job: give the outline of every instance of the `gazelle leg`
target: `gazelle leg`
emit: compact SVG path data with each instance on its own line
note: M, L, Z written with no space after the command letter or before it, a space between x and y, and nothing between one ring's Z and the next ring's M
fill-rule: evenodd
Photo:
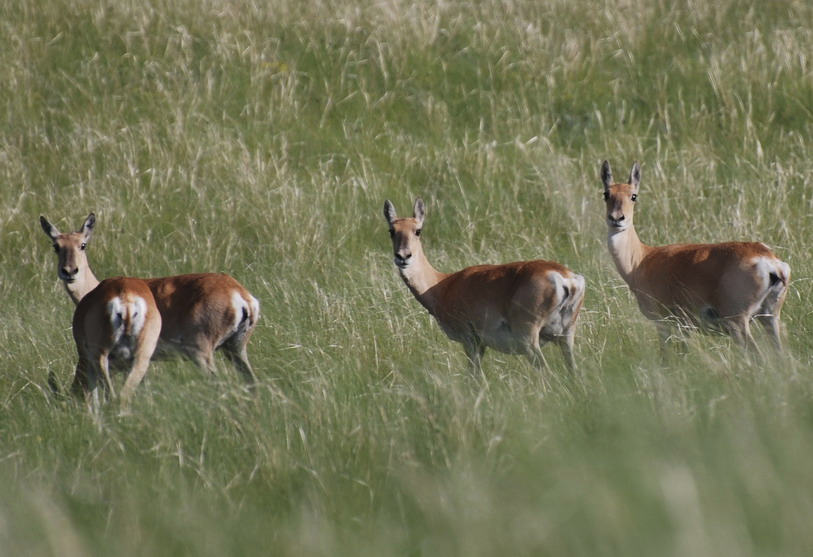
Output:
M239 349L235 349L230 346L228 347L224 346L223 349L224 354L235 367L242 376L247 384L252 385L256 384L256 377L248 361L246 347L243 346Z
M157 345L161 328L161 321L157 318L148 320L136 347L133 364L132 368L122 388L121 395L121 405L120 412L126 414L129 410L129 405L135 390L142 381L146 373L150 363L151 358ZM158 315L156 310L154 316Z
M93 415L99 410L98 379L97 374L89 360L81 356L77 364L73 381L71 387L71 393L84 402L90 414Z
M473 338L463 343L466 355L470 363L470 370L473 376L478 377L483 376L481 362L485 351L485 347L477 338Z
M757 319L770 335L777 350L782 351L781 329L780 322L780 311L788 292L788 286L786 282L781 284L775 284L769 291L762 303L757 316Z
M571 373L575 371L575 362L573 349L575 333L572 329L561 337L556 339L563 354L564 359L568 369Z
M216 375L216 369L214 363L214 358L213 351L208 347L197 347L188 351L190 358L203 370L212 375Z
M744 348L749 349L755 347L755 343L750 331L749 318L746 316L740 316L727 319L725 323L728 330L735 342Z
M781 352L782 350L781 329L778 315L770 314L757 315L757 319L767 332L769 335L776 349Z
M134 392L137 387L141 382L147 371L150 360L150 355L138 354L135 359L133 367L123 385L120 396L121 400L121 406L120 411L126 414L129 410L129 405Z
M685 356L688 351L688 348L685 340L676 334L679 330L679 326L671 319L662 319L655 322L656 327L659 339L661 363L666 364L672 362L676 353Z
M529 339L525 348L525 354L530 363L538 370L543 373L547 371L548 366L541 349L541 347L547 342L539 338L539 330L534 330L530 335Z
M98 356L98 367L97 369L101 371L101 378L104 387L107 392L107 397L112 400L116 398L116 393L109 372L109 353L104 352Z
M89 365L87 361L81 358L77 364L73 380L70 389L71 393L78 398L86 399L86 396L90 391Z
M779 312L787 292L787 286L782 291L771 291L765 299L760 307L757 319L770 336L777 350L782 352L781 328L779 316Z
M100 379L98 370L92 370L87 374L88 380L84 395L85 401L90 413L95 418L93 419L98 420L101 408L100 397L99 393L100 389Z
M672 358L672 352L669 345L672 334L672 327L665 321L661 320L655 322L659 340L660 355L662 363L668 363Z

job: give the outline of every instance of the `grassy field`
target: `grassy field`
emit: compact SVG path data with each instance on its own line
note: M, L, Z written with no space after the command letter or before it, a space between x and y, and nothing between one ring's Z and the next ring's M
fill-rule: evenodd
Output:
M0 548L0 555L467 555L735 557L813 555L813 301L809 257L813 226L813 4L804 0L691 2L483 1L107 0L21 0L0 6ZM45 380L51 371L67 386L76 360L70 327L73 306L57 280L54 253L37 220L42 213L63 230L78 228L91 210L99 217L88 255L97 275L156 276L198 271L228 271L261 300L262 316L248 350L261 384L251 395L222 358L213 378L185 362L154 363L126 418L107 408L100 432L80 405L53 400ZM662 365L654 327L643 318L607 254L599 166L607 158L622 179L635 159L642 161L643 181L635 222L644 242L761 240L792 266L794 280L783 312L787 353L750 361L724 336L692 336L686 356ZM396 275L382 207L386 197L405 215L417 195L428 203L423 246L437 268L448 271L474 264L541 258L558 260L587 277L588 291L576 339L578 377L568 376L557 348L547 347L549 385L524 359L486 352L483 382L469 376L462 348L448 340Z

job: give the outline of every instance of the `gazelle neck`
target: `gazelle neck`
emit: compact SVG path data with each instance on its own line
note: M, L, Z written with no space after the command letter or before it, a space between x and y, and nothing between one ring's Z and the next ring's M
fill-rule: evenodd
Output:
M438 286L448 275L438 271L433 267L421 250L418 254L414 254L409 265L403 268L399 268L400 275L404 282L416 298L428 311L434 315L438 302L442 295Z
M634 275L636 270L646 254L651 248L641 242L635 230L634 226L630 225L627 229L617 231L610 228L608 232L608 244L609 250L618 271L627 284L634 282Z
M99 281L95 276L89 267L88 267L79 273L76 279L72 282L68 282L63 280L63 284L68 294L75 304L78 304L82 298L99 285Z

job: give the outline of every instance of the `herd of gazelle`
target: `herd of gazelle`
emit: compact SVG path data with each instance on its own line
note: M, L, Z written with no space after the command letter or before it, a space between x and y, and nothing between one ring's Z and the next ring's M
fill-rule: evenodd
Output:
M213 272L147 279L116 277L99 282L89 268L85 251L96 221L92 213L77 232L63 233L41 216L41 225L58 254L58 275L76 306L73 321L73 333L79 357L71 391L83 397L91 409L99 409L98 386L116 397L110 377L110 366L122 367L128 374L120 395L124 406L145 374L150 360L179 354L196 362L203 370L214 371L214 352L221 349L249 384L256 382L245 348L259 316L259 301L230 276ZM791 267L778 259L764 243L730 242L711 244L676 244L654 247L641 243L634 229L633 216L641 178L640 165L634 162L627 183L614 183L607 160L601 166L608 231L608 247L619 274L628 285L645 317L654 321L663 347L672 336L674 325L687 324L713 327L731 335L736 342L746 348L754 344L749 325L754 318L765 327L777 348L782 349L779 316L788 288ZM574 369L573 349L575 326L585 295L585 278L556 262L538 260L468 267L451 274L437 271L424 255L420 238L426 212L424 202L418 197L411 217L399 218L391 201L385 201L384 213L392 240L394 261L405 284L450 339L461 343L473 370L479 374L485 348L525 356L536 366L545 367L541 346L550 341L559 345L568 369Z
M764 325L777 348L781 349L779 314L788 290L791 267L778 259L764 243L730 242L714 244L675 244L657 247L647 246L639 240L633 225L633 213L641 178L640 164L634 163L627 183L613 183L609 162L605 161L601 166L608 230L608 248L618 271L634 295L643 314L655 322L663 347L672 335L672 327L682 323L711 326L730 334L738 344L751 347L750 321L755 318ZM383 208L393 242L394 261L403 280L419 302L427 309L450 339L462 343L473 370L478 370L486 347L508 354L524 354L535 364L544 365L539 346L550 341L559 344L569 368L574 369L573 348L574 330L585 292L584 278L558 263L541 260L469 267L451 274L439 272L429 263L421 248L420 235L425 215L424 202L417 198L411 218L398 218L392 203L387 200Z

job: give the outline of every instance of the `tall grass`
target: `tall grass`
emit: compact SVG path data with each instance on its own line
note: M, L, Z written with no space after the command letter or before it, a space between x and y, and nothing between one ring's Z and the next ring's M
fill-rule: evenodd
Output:
M813 396L809 249L813 200L811 145L813 8L802 0L693 2L460 2L235 0L124 2L23 0L0 6L0 255L0 555L220 555L224 554L359 555L811 555L813 504ZM79 405L54 399L45 382L50 371L67 385L76 359L69 327L73 307L56 280L53 253L36 220L43 213L64 230L78 227L91 210L99 219L88 254L96 275L155 276L197 271L225 271L237 277L262 303L262 318L248 349L261 385L248 394L224 360L213 378L184 362L155 363L137 392L130 417L106 410L100 432ZM691 336L686 356L661 364L654 329L640 314L606 253L598 167L607 157L621 178L635 159L642 161L644 177L636 218L644 242L764 240L794 269L785 309L787 354L748 359L723 336ZM388 197L404 212L418 194L428 203L424 249L438 269L532 258L557 259L587 277L588 292L577 335L578 376L568 376L555 349L546 380L520 358L486 353L483 382L469 377L461 347L449 341L401 283L393 268L382 207Z

